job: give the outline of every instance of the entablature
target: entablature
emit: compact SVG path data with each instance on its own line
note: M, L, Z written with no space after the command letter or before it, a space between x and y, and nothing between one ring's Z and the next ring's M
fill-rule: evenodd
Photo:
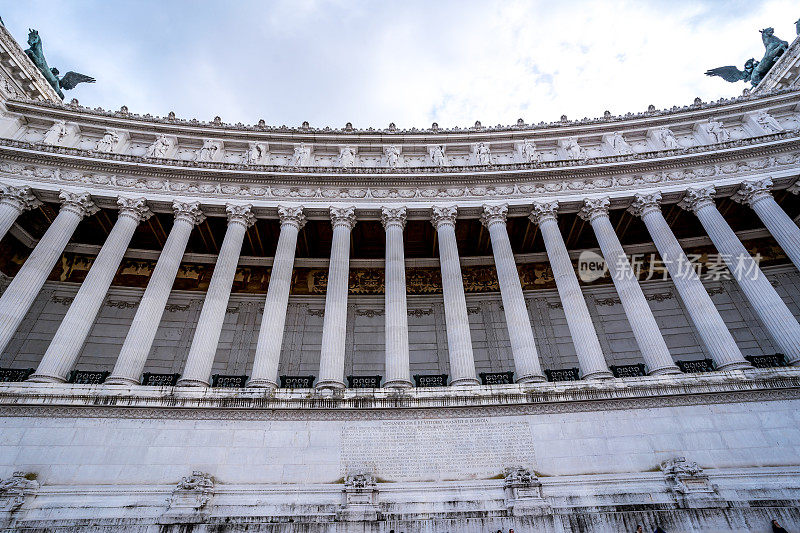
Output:
M182 171L220 173L231 179L253 176L266 181L280 175L305 175L316 181L351 181L374 175L383 182L415 180L424 177L460 176L466 173L491 176L518 171L547 171L560 168L579 169L647 161L725 149L760 138L795 132L800 128L799 91L779 90L757 98L750 96L709 104L701 103L665 111L535 127L522 125L505 128L472 128L468 130L386 131L333 131L264 127L238 128L219 123L205 124L130 115L127 111L111 114L70 105L17 100L6 101L7 112L0 120L0 137L10 140L4 145L72 156L101 166L134 164L152 171L178 168Z

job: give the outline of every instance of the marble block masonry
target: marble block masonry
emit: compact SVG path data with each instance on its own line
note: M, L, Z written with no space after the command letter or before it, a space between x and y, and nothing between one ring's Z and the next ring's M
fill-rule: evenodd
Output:
M789 530L800 528L800 297L800 39L794 41L758 86L739 97L578 121L488 127L408 129L280 127L212 122L94 109L60 100L4 26L0 25L0 431L0 531L242 531L330 533L537 531L653 531L769 531L773 518Z

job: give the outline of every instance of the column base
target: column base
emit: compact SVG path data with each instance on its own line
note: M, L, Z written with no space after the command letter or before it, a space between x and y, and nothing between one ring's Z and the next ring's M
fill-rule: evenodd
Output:
M649 371L648 375L654 376L665 375L674 375L684 373L676 366L667 366L665 367L659 368Z
M544 375L539 375L533 374L535 375L530 375L519 378L514 382L518 383L539 383L548 381Z
M110 376L104 381L103 385L121 385L125 386L138 385L142 384L140 382L131 378L120 376Z
M182 378L177 381L176 386L179 387L203 387L208 388L211 384L207 381L202 380L189 378L185 379Z
M255 379L252 379L247 382L245 386L247 388L277 389L279 387L277 383L271 380L263 378L259 378Z
M407 380L392 380L384 383L383 388L387 388L404 389L413 388L413 383Z
M717 371L728 371L748 369L752 369L754 367L750 363L745 360L741 361L736 361L728 363L721 365L716 368Z
M44 374L40 374L34 373L25 380L26 381L36 383L66 383L67 380L63 377Z
M582 375L581 378L583 380L595 380L614 379L613 373L609 370L601 370Z
M481 382L476 378L461 378L453 381L448 385L452 387L455 386L480 386Z
M315 387L316 390L336 390L345 389L346 387L344 383L339 381L333 380L324 380L317 383Z

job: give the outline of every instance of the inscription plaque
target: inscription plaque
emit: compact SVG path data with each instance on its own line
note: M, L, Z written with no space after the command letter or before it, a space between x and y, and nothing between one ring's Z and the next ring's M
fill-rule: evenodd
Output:
M485 418L422 420L396 420L350 425L341 429L341 447L340 458L343 476L353 472L372 472L375 476L391 481L486 479L500 474L508 464L535 464L531 432L527 421L514 421Z

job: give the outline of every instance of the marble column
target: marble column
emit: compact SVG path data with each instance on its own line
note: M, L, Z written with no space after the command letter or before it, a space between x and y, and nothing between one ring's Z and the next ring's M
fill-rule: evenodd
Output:
M613 282L641 353L651 375L680 373L671 356L651 310L643 293L634 272L610 221L608 211L610 202L607 197L584 200L584 205L579 214L583 219L589 221L594 231Z
M717 370L732 370L751 367L750 363L745 360L734 339L709 295L662 214L660 206L661 194L657 192L645 195L637 194L629 210L633 214L642 218L664 263L701 340L714 361Z
M489 232L498 279L515 367L516 382L523 383L545 381L541 367L527 308L507 230L506 221L508 207L506 203L501 205L484 205L481 221Z
M150 217L151 213L144 198L135 199L120 197L117 202L119 206L118 218L79 289L65 316L48 347L36 371L28 380L36 382L65 382L68 373L74 365L94 323L132 237L140 222Z
M251 205L226 204L226 208L228 223L226 233L221 245L188 354L184 370L176 386L209 386L209 380L223 325L244 238L247 230L255 221Z
M739 189L730 199L751 207L796 267L800 270L800 228L776 202L770 190L772 186L772 180L768 178L760 180L744 182Z
M406 207L393 208L382 207L382 221L386 234L385 271L385 363L386 373L384 387L397 388L408 388L413 386L410 380L410 366L406 288L406 281L403 233L406 221Z
M583 295L557 221L558 202L534 203L530 219L539 226L564 312L567 323L579 363L582 379L605 379L614 377L608 367L590 314Z
M432 212L432 222L437 232L444 302L446 330L450 363L451 385L480 385L476 372L469 323L455 230L457 206L434 206Z
M111 375L104 383L114 385L130 385L139 383L160 322L191 233L195 225L200 224L205 218L198 202L185 203L174 201L173 206L175 218L172 228L148 283Z
M293 270L297 241L299 232L304 226L306 221L302 207L286 207L280 206L278 210L281 226L279 238L270 275L269 284L256 349L252 375L247 385L249 387L278 388L277 378Z
M0 354L5 350L61 255L80 221L85 217L92 215L99 210L93 202L89 194L61 191L60 198L62 206L57 216L0 298Z
M679 204L683 208L695 213L728 268L755 312L775 343L777 350L785 355L788 362L793 365L800 365L800 325L786 305L716 207L713 197L715 190L712 186L688 190Z
M331 207L330 212L333 229L333 234L330 258L324 315L319 378L316 389L338 389L345 388L344 375L347 308L349 278L350 234L356 222L355 207L337 208Z
M42 202L35 196L30 188L26 186L18 187L2 184L0 184L0 239L2 239L22 212L39 207Z

